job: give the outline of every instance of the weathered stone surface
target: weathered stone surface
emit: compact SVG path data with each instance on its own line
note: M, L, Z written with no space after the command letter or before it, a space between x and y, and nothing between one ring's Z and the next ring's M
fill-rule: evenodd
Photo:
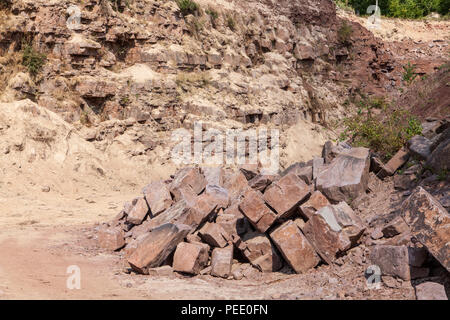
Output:
M427 259L428 257L428 251L423 247L408 247L409 265L415 267L422 267Z
M249 223L247 219L242 213L239 209L238 203L235 203L228 208L224 211L224 215L231 215L236 217L236 231L238 235L242 235L248 231L250 227ZM219 221L221 221L219 217L218 216Z
M220 208L224 209L228 208L230 202L228 190L222 187L215 185L207 185L205 190L205 194L209 197L210 201L210 202L215 204L217 209L221 209Z
M370 259L373 264L379 267L383 275L398 277L404 280L410 280L410 272L408 250L406 246L377 245L372 250L370 254Z
M407 149L405 148L401 148L388 162L377 174L377 175L380 179L384 179L385 177L393 175L394 173L408 161L410 155Z
M150 207L150 211L151 217L155 217L165 210L171 206L173 202L169 189L162 179L161 181L153 182L145 187L143 190L144 195L149 207Z
M201 170L202 174L203 174L208 185L223 186L225 173L222 167L202 167Z
M299 209L300 215L306 219L306 220L310 218L315 212L326 206L330 205L330 204L327 198L319 191L315 191L308 200L308 201L300 205Z
M124 231L120 228L104 228L98 231L98 242L100 247L107 250L114 251L120 249L125 246Z
M277 219L288 217L296 208L300 202L306 198L310 194L310 189L308 185L296 175L294 173L290 173L273 183L268 187L264 194L264 199L277 213Z
M191 243L182 242L178 244L175 252L173 262L173 269L176 271L196 275L207 265L209 257L209 246L198 243L193 244Z
M273 224L276 219L276 215L271 209L267 207L263 199L263 195L259 192L252 189L248 189L244 194L239 204L239 208L241 212L245 215L251 224L259 231L263 233Z
M276 175L264 175L258 174L260 175L257 175L252 179L248 182L249 186L254 189L261 192L264 192L269 185L274 181L280 177Z
M228 235L233 236L238 236L238 222L237 224L238 219L235 215L222 213L222 214L218 215L216 219L216 224L220 225L226 232Z
M211 270L210 274L217 277L228 278L231 274L231 269L233 258L233 247L234 246L230 245L224 248L215 248L212 253L211 260Z
M176 173L170 187L170 191L173 195L175 200L182 199L180 189L187 188L185 187L190 187L195 194L200 194L205 188L207 183L205 178L198 168L187 167L180 170Z
M313 175L313 170L312 166L309 166L303 163L295 163L286 169L281 175L284 176L290 173L294 173L295 174L307 184L311 184Z
M312 177L313 179L317 179L318 177L326 167L324 161L324 159L319 157L317 157L313 159L312 166L313 173Z
M244 175L248 181L255 177L258 173L258 164L243 164L239 169Z
M334 202L345 201L351 202L351 200L355 199L366 191L368 183L369 169L370 164L369 155L369 150L365 148L353 148L342 153L335 159L333 161L326 170L320 173L316 181L316 186L329 200Z
M339 256L350 248L356 241L362 233L361 228L358 223L353 222L351 216L345 213L346 210L338 210L331 206L326 206L321 209L306 222L302 230L306 237L324 261L330 264Z
M303 273L317 265L320 261L319 257L312 246L293 221L287 221L269 234L270 236L288 264L298 273Z
M440 173L446 170L449 171L450 169L450 127L442 135L446 134L447 138L438 145L433 151L429 157L427 164L437 172Z
M408 147L412 155L413 155L417 157L422 160L427 160L431 153L431 148L432 142L426 138L418 135L413 137L408 141Z
M189 204L184 200L179 201L159 215L149 221L149 228L155 228L168 223L176 224L174 223L184 224L190 226L192 232L203 223L215 212L216 204L209 201L209 196L204 194L198 196Z
M417 187L413 192L408 199L405 200L402 206L402 213L405 220L409 226L414 237L423 244L432 255L450 272L450 216L446 209L425 190L421 187Z
M147 215L147 214L149 210L146 200L143 198L138 198L133 201L133 207L129 212L127 217L127 221L132 224L137 225L141 224Z
M396 217L382 229L383 236L387 238L391 238L400 234L404 232L410 232L410 231L409 227L401 217Z
M282 261L278 255L274 247L270 241L265 235L258 232L249 232L242 237L242 241L238 243L237 247L253 266L257 268L263 272L271 272L278 271L282 266Z
M448 300L447 293L446 295L445 287L441 284L433 282L423 282L415 287L415 291L417 300Z
M214 247L218 247L222 248L226 246L231 239L231 237L219 224L215 223L211 223L207 222L198 232L201 239L206 243Z
M239 172L231 174L225 176L224 188L228 190L229 196L231 201L232 201L238 197L249 188L250 188L248 184L247 180L240 170Z
M416 176L412 174L413 175L402 174L404 175L395 175L394 178L394 185L395 189L404 190L408 190L413 188L416 184L417 177Z
M351 242L352 246L356 245L359 239L362 235L366 228L362 220L356 215L351 207L345 202L339 202L341 203L331 206L333 210L334 216L337 222L342 229L342 231L348 238ZM319 214L322 214L327 221L328 220L325 214L319 210Z
M191 228L188 226L180 224L166 224L151 231L139 240L135 250L130 255L127 260L130 265L136 272L145 274L147 269L160 266L173 251L176 247L186 236L190 232Z

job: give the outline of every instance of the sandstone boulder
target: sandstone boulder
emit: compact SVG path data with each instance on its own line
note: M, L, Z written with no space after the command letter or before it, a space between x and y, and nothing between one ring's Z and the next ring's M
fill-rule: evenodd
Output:
M134 250L130 255L127 260L133 270L139 273L145 274L148 268L159 267L173 251L180 242L182 242L191 229L189 226L178 224L166 224L152 230L147 234L140 238Z
M445 288L443 285L435 282L423 282L415 287L415 291L417 300L448 300L448 299Z
M162 212L167 209L171 206L173 202L169 189L162 179L161 181L153 182L145 187L143 190L144 195L150 209L150 213L153 218L158 215Z
M202 240L213 247L218 247L222 248L226 246L230 240L231 242L231 237L219 224L215 223L207 223L197 232Z
M127 222L131 223L132 224L137 225L141 224L147 215L149 211L149 209L146 201L145 198L138 198L133 201L133 206L132 208L129 212L127 218Z
M263 233L273 224L276 219L275 213L268 207L266 205L263 198L263 195L259 192L252 189L248 189L244 194L239 204L239 208L240 210L254 227L259 231Z
M267 189L264 194L264 199L277 213L277 218L280 219L285 218L292 214L299 204L302 201L309 195L310 189L308 185L296 175L294 173L290 173L273 183Z
M317 189L321 191L327 198L334 202L345 201L351 202L367 190L370 163L369 156L369 150L365 148L353 148L342 153L335 159L332 162L327 169L321 172L317 178L316 183Z
M312 246L293 221L287 221L269 234L270 236L286 261L297 273L303 273L317 265L320 261L319 257Z
M301 205L300 204L299 211L301 216L307 220L316 212L322 208L326 206L331 205L330 204L327 198L319 191L315 191L307 201Z
M198 168L187 167L180 170L176 173L170 187L170 191L173 195L176 201L182 199L181 190L187 188L193 191L197 195L201 193L205 188L207 183L205 178Z
M233 247L234 246L230 245L224 248L215 248L212 253L211 260L211 270L210 274L217 277L228 278L231 274L231 270L233 258Z
M178 244L175 252L173 260L173 269L176 271L195 275L199 274L202 269L208 264L209 254L209 246L199 243L190 243L182 242Z
M413 192L408 199L405 200L402 206L402 214L406 222L409 226L414 237L423 244L432 255L450 272L450 216L446 209L422 187L417 187Z
M398 277L404 280L410 280L411 278L409 262L408 248L405 246L378 245L372 248L370 255L370 259L373 264L379 267L383 275L389 276Z
M268 238L264 234L257 232L249 232L243 236L241 241L237 244L237 247L253 266L263 272L271 272L278 271L282 266L282 261L276 251L274 247Z
M120 228L104 228L98 231L98 242L100 247L107 250L113 251L118 250L125 246L124 231Z

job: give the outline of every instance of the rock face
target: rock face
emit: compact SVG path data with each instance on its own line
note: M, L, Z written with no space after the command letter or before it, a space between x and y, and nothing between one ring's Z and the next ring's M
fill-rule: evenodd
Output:
M243 214L247 217L250 223L259 231L263 233L273 224L276 219L276 215L271 209L267 207L263 199L263 195L259 192L251 189L244 193L242 198L239 204L239 208Z
M241 242L237 246L237 247L253 266L257 268L263 272L271 272L278 271L282 266L282 261L278 255L274 247L270 241L265 235L258 232L249 232L243 237Z
M310 187L294 173L289 173L277 181L272 183L267 189L264 194L264 199L277 213L277 219L285 218L291 214L301 201L305 199L310 194Z
M298 273L303 273L317 265L320 261L320 259L311 245L293 221L288 221L270 233L270 236L285 259L292 268Z
M207 265L209 257L208 246L200 243L190 243L180 242L177 247L174 256L173 265L173 269L176 271L195 275L200 273L201 270Z
M412 235L425 246L432 255L450 272L450 216L446 209L425 190L421 187L417 187L410 196L402 205L402 214L406 222L411 228Z
M159 267L172 252L180 242L182 242L191 229L189 226L178 224L165 224L158 228L152 230L141 239L133 253L127 259L130 265L136 272L145 274L148 268Z
M321 191L327 198L334 202L345 201L349 201L355 199L366 191L368 182L370 162L369 157L369 150L365 148L353 148L342 153L335 159L334 159L327 169L321 172L317 178L316 183L317 189Z

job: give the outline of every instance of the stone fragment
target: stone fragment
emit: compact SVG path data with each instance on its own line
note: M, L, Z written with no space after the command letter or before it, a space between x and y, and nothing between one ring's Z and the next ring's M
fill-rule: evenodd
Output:
M212 253L211 260L211 270L210 274L217 277L228 278L231 274L231 269L233 258L233 247L234 246L230 245L224 248L215 248Z
M248 182L249 186L254 189L261 192L264 192L269 185L275 180L280 177L276 175L263 175L259 174L252 179Z
M394 185L395 189L402 190L409 190L415 187L417 178L415 175L410 175L404 174L402 175L395 175L394 178Z
M144 275L146 273L148 268L159 267L173 251L180 242L182 242L191 229L189 226L178 224L166 224L152 230L147 234L141 238L140 238L135 250L130 255L127 260L133 270Z
M307 184L311 184L313 175L313 170L312 166L309 166L304 163L299 162L292 165L285 170L281 175L284 176L290 173L294 173L295 174Z
M431 148L432 142L426 138L422 136L417 135L413 137L408 141L408 147L412 155L422 160L427 160L431 153Z
M300 204L299 211L301 216L303 216L306 220L310 218L315 212L326 206L330 205L330 204L327 198L319 191L315 191L307 201L301 205Z
M143 190L144 195L150 209L151 217L155 217L168 208L172 205L173 201L168 188L166 184L162 181L153 182L145 187Z
M201 193L205 188L207 183L205 178L198 168L187 167L180 170L176 173L170 187L170 191L173 195L176 201L182 199L180 189L183 189L187 187L191 189L197 195Z
M408 161L410 155L409 154L408 150L405 148L401 148L383 167L377 174L377 175L380 179L384 179L385 177L393 175L394 173Z
M231 239L231 237L219 224L215 223L209 223L207 222L199 231L198 233L201 239L205 242L213 247L218 247L222 248L226 246Z
M125 244L124 233L122 229L118 228L104 228L98 231L98 242L100 247L107 250L113 251L118 250L125 246Z
M314 267L320 262L320 258L316 253L312 246L293 221L287 221L269 234L270 236L286 261L297 273L303 273Z
M370 254L370 261L375 265L379 267L383 275L398 277L404 280L411 280L409 263L408 250L406 246L377 245L372 250Z
M438 283L432 282L423 282L415 287L415 291L417 300L448 300L447 294L444 286Z
M203 245L199 243L194 244L190 243L182 242L178 244L178 245L175 251L173 262L173 269L176 271L195 275L200 273L201 270L207 265L209 257L209 248L207 245Z
M409 226L408 226L402 218L403 217L396 217L382 229L383 236L387 238L391 238L396 236L404 232L410 232Z
M285 218L292 214L299 204L302 201L309 195L310 191L309 186L296 175L294 173L290 173L273 183L268 187L264 194L264 199L277 213L277 218L280 219Z
M450 272L450 216L446 209L424 189L418 186L413 192L408 199L405 200L402 206L402 214L406 222L409 226L412 234L419 242L423 244L432 255Z
M317 157L313 159L312 168L313 172L312 177L314 180L319 176L326 167L323 158L322 158Z
M258 173L258 165L256 164L243 164L239 169L244 175L248 181L254 178Z
M129 211L127 218L127 221L132 224L137 225L141 224L147 215L149 209L146 201L145 198L137 198L139 199L135 199L133 208Z
M222 167L203 167L202 166L201 171L205 178L207 185L223 186L225 173Z
M230 201L232 201L236 199L244 192L248 189L250 188L248 184L247 180L240 170L239 172L231 174L225 176L224 188L228 190Z
M238 243L237 247L253 266L257 268L263 272L274 272L279 270L282 266L282 261L276 251L274 247L270 241L265 235L258 232L249 232L242 237L242 241Z
M239 204L239 208L241 212L245 215L251 224L259 231L263 233L273 224L276 219L276 215L271 209L267 207L263 199L263 195L259 192L252 189L248 189L244 194Z
M211 203L213 203L216 205L216 209L221 209L219 208L225 209L229 207L230 201L229 197L228 190L222 187L215 185L207 185L205 190L205 194L209 197Z
M238 203L235 203L228 208L224 211L224 215L231 215L235 217L236 217L236 231L238 235L242 235L248 231L250 227L249 223L247 219L242 213L239 209ZM221 221L221 218L220 220L218 216L219 221ZM234 232L230 233L233 234Z
M316 182L316 186L329 200L334 202L345 201L352 202L350 201L361 195L367 190L368 182L370 161L369 158L369 150L365 148L353 148L342 153L329 165L327 169L321 172L317 178Z

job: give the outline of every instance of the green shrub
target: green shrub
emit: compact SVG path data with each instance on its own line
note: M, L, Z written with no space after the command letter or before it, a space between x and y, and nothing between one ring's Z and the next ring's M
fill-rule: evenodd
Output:
M228 26L230 30L235 31L236 27L236 23L234 19L231 15L227 15L226 20L227 26Z
M345 21L344 21L340 28L338 30L338 39L340 42L341 43L345 45L349 45L353 31L353 29L351 25Z
M37 51L33 48L31 44L25 43L24 45L23 43L22 63L28 70L30 74L34 76L37 75L42 68L45 64L46 60L46 55Z
M407 111L399 108L395 108L382 100L376 100L364 98L359 102L360 107L356 115L348 118L344 119L345 130L340 139L349 138L354 146L366 147L379 154L386 161L390 159L400 148L404 146L409 139L414 136L422 134L422 128L419 120ZM381 108L381 112L374 112L374 108Z
M408 64L405 66L403 66L404 73L403 74L402 79L409 85L416 79L418 75L415 70L416 70L416 65L412 65L409 61Z
M191 14L195 14L199 9L199 5L195 2L191 0L176 0L176 2L181 12L184 16Z

